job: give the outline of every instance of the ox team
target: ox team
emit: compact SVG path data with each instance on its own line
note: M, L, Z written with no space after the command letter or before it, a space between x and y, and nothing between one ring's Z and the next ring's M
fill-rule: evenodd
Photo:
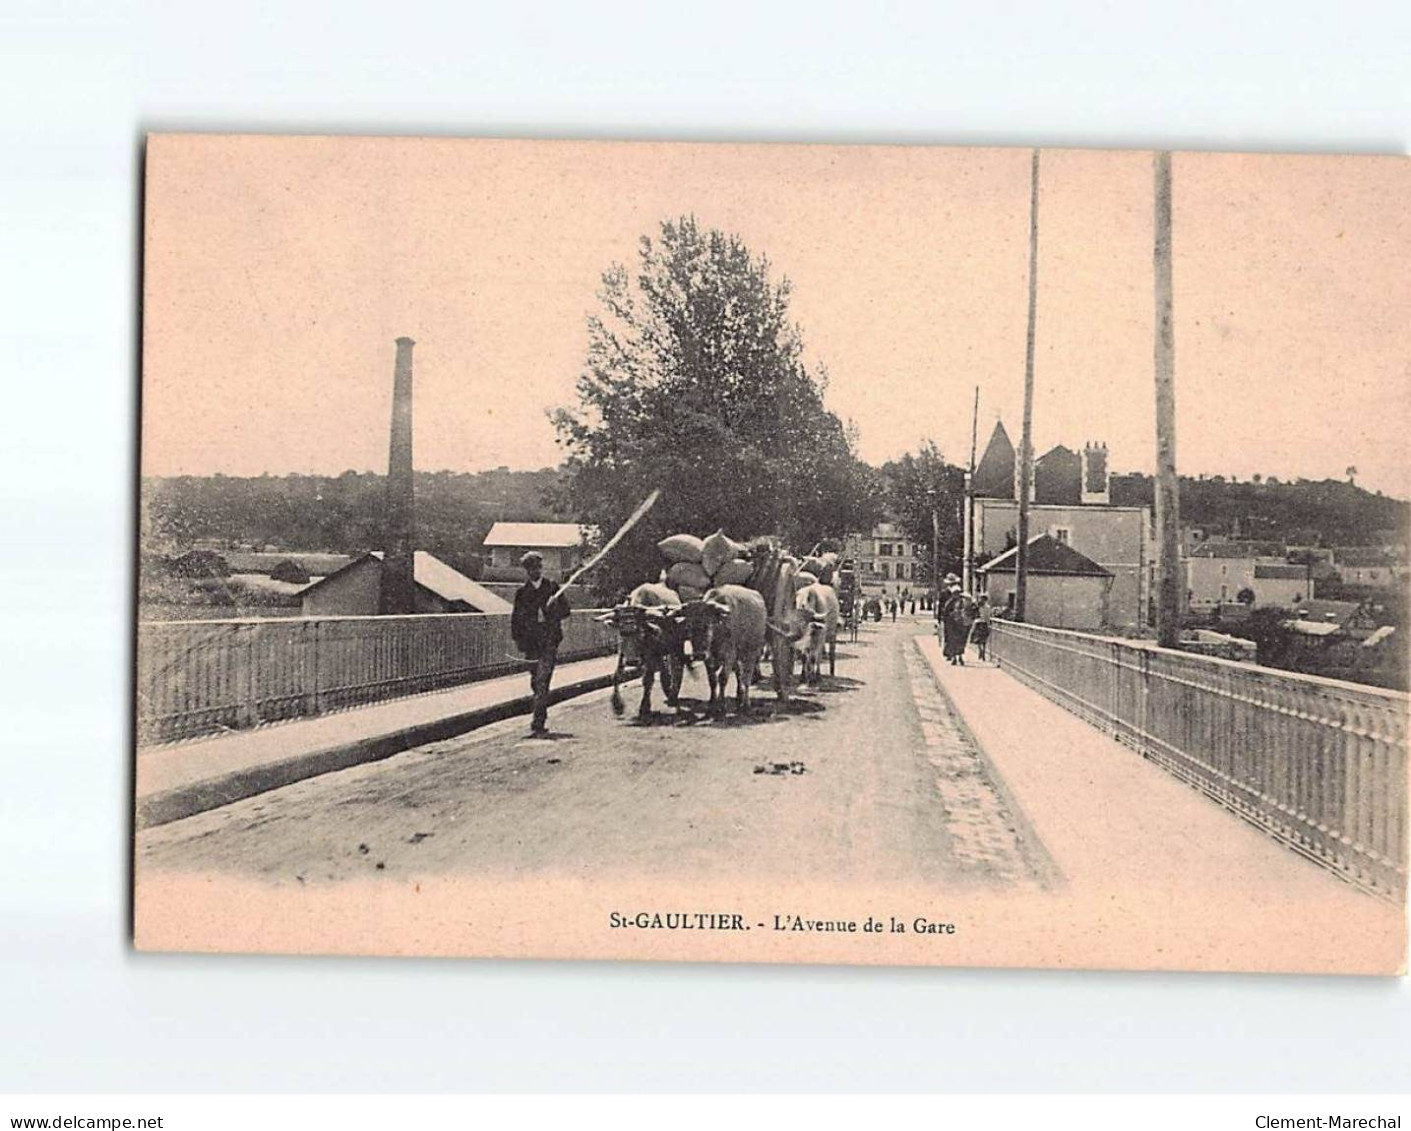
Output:
M772 652L776 693L786 699L795 654L801 655L804 677L810 683L821 682L824 652L835 639L840 617L839 593L829 581L836 564L836 555L799 559L782 552L771 539L759 539L748 546L733 543L720 532L704 540L678 535L658 544L680 555L658 581L639 584L622 604L598 619L617 628L621 639L611 702L616 713L624 711L620 684L633 668L641 671L643 691L637 715L644 718L652 712L651 698L658 675L668 707L677 707L684 669L697 658L704 661L710 692L708 713L725 714L727 682L733 673L736 681L736 710L748 712L750 692L767 649Z

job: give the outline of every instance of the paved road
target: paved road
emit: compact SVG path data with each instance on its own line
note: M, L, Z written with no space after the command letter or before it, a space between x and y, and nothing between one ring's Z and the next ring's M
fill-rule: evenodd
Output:
M639 691L629 687L627 717L615 718L602 692L554 709L549 740L529 739L518 719L377 763L317 778L138 835L138 869L232 873L287 884L317 885L376 874L394 877L533 875L718 877L939 884L951 890L1029 886L1039 881L1043 854L1013 818L914 646L929 624L921 618L864 626L858 642L840 644L836 675L780 706L770 690L757 692L751 716L711 720L701 714L704 674L688 681L681 710L639 724L633 716Z

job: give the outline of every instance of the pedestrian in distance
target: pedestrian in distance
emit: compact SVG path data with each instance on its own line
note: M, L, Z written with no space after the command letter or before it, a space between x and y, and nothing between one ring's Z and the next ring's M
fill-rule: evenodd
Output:
M558 648L563 638L562 621L571 614L566 595L555 596L557 586L542 575L543 559L538 551L528 551L519 561L528 579L516 593L511 621L511 635L516 645L526 658L533 662L530 672L533 707L531 734L539 737L548 734L547 713L551 682L556 664Z
M976 601L975 619L971 634L971 640L976 645L979 661L987 662L987 646L991 628L990 624L992 613L987 594L981 594Z

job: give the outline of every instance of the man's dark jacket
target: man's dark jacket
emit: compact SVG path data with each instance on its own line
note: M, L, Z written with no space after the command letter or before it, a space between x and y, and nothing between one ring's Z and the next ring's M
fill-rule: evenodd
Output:
M537 658L546 646L557 647L563 638L561 621L569 616L570 612L566 596L562 596L550 606L549 601L558 586L546 578L541 578L539 586L527 582L516 592L511 622L511 635L516 645L526 657ZM539 610L544 610L543 620L539 619Z

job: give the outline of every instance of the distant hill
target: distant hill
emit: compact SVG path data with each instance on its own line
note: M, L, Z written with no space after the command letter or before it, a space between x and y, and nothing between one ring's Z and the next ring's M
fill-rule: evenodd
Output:
M1180 517L1183 524L1242 539L1265 540L1298 545L1371 546L1390 541L1405 541L1411 521L1411 507L1406 502L1370 492L1345 481L1331 480L1282 482L1274 478L1258 481L1232 481L1219 477L1180 478ZM1111 502L1115 505L1153 505L1153 478L1136 473L1111 476Z
M143 479L143 547L159 552L207 541L229 548L274 546L283 549L353 554L381 547L385 475L347 471L340 476L180 477ZM560 499L561 473L556 469L513 471L504 468L478 473L418 472L415 477L417 545L465 572L479 572L478 548L495 521L572 521L576 516L564 512Z

